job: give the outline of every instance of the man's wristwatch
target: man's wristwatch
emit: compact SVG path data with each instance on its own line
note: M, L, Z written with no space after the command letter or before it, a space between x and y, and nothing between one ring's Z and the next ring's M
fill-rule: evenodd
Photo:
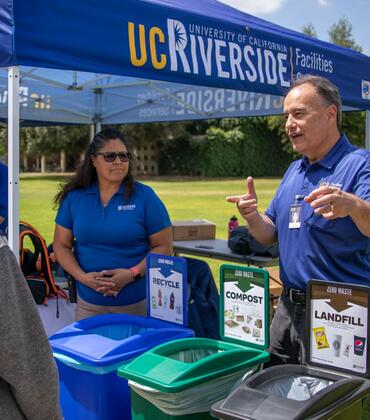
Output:
M129 269L133 274L133 280L134 282L140 280L142 276L141 275L140 271L137 266L134 266Z

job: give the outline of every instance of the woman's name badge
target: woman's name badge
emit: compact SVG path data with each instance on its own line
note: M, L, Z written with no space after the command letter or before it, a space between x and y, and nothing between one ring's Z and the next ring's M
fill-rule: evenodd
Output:
M302 205L300 204L295 203L290 206L289 225L289 229L299 229L301 226L301 215Z

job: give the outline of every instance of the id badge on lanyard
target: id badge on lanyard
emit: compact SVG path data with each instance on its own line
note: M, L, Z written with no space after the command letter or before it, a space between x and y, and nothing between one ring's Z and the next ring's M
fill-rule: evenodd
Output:
M289 229L300 229L301 225L302 215L302 204L298 203L303 199L303 195L296 195L295 198L295 203L290 205L289 224Z

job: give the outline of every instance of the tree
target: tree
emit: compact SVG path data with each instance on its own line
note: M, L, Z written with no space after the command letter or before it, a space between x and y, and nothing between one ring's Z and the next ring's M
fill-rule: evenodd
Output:
M56 146L60 155L60 166L62 171L66 170L75 170L81 159L81 155L86 149L89 142L89 126L62 126L56 128ZM66 167L64 167L62 162L65 158Z
M358 111L356 112L351 112L343 113L341 128L341 131L347 133L353 144L363 147L365 142L365 113ZM361 52L362 48L356 43L353 37L352 30L353 29L352 25L347 18L343 17L337 23L332 25L328 31L331 42L337 45L339 45Z
M352 34L353 26L345 16L336 23L331 26L328 32L330 40L334 44L343 46L357 51L362 52L362 49L355 41Z
M314 38L317 38L317 34L315 29L312 23L310 22L302 27L302 32L305 34Z
M134 124L129 124L119 127L124 134L132 144L133 148L149 142L165 141L170 140L174 138L180 137L187 133L187 127L190 126L190 123L177 122L175 123L156 123Z
M40 127L32 128L22 128L20 132L20 136L21 154L29 156L32 156L36 158L36 170L40 170L40 168L43 173L46 169L46 160L49 155L56 152L56 148L55 141L52 140L55 138L55 128ZM40 161L41 163L41 169L40 166Z

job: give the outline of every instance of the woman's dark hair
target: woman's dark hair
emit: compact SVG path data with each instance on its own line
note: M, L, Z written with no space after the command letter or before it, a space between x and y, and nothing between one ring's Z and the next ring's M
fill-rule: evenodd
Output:
M93 140L89 145L88 149L86 150L84 159L78 168L74 176L65 184L61 188L54 199L54 203L59 206L70 191L80 188L85 188L91 185L97 181L97 175L96 170L92 162L92 156L99 152L108 141L118 139L124 144L128 152L130 152L129 146L127 142L120 131L112 128L107 128L102 130L94 136ZM134 181L132 160L130 163L128 172L123 182L125 185L125 198L129 198L134 192Z

